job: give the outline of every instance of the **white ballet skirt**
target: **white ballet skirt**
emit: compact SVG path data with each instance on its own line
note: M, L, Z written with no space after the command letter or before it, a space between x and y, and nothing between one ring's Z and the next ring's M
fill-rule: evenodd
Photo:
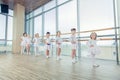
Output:
M70 39L71 45L72 50L73 49L77 49L77 40L75 35L71 35ZM71 43L74 42L76 43Z
M52 49L51 48L51 39L49 38L47 38L46 41L45 49L48 50Z
M26 38L26 44L32 45L31 44L31 38Z
M96 41L97 40L89 40L87 43L88 48L88 52L92 55L95 55L101 53L101 51L99 47L97 46ZM89 47L92 45L93 45L93 47Z
M56 46L57 48L61 48L61 45L63 41L62 38L58 37L56 37Z
M20 45L22 46L26 46L27 41L27 37L21 37L22 40Z

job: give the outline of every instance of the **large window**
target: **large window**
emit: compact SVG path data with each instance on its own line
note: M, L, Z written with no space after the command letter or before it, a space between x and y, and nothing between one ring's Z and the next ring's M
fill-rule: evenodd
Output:
M54 0L51 1L44 6L44 11L48 10L54 7L55 7L55 5L56 1Z
M8 21L7 25L8 23L7 30L7 44L6 48L8 48L5 50L9 51L12 51L12 43L13 33L12 35L13 31L13 17L8 16Z
M0 52L4 52L6 50L7 51L11 51L12 49L12 35L13 31L12 33L13 27L13 16L12 18L13 14L13 11L9 9L9 14L8 15L2 14L0 12L0 25L1 23L0 30Z
M29 25L30 23L29 28L29 32L30 30L29 35L32 36L34 35L34 27L33 29L34 25L34 19L30 19L30 21Z
M55 9L52 10L46 13L45 13L44 18L46 19L44 20L44 36L46 34L46 32L50 32L50 34L52 35L52 34L56 34L56 12ZM52 46L51 52L53 54L53 51L55 55L55 50L56 50L56 48L52 48L56 46L53 46L54 44ZM55 36L51 36L51 39L56 37ZM54 51L53 50L54 50Z
M5 39L5 34L6 22L6 16L5 16L1 14L0 15L0 25L1 23L0 28L0 39Z
M39 8L34 11L34 16L35 16L41 13L42 12L42 8Z
M26 28L25 28L27 33L31 36L35 35L34 34L34 27L33 29L34 25L34 19L33 18L26 21Z
M34 20L34 34L37 33L39 33L40 36L42 36L42 16L37 16L39 17L35 17Z
M71 28L73 28L73 27L77 29L77 11L76 4L76 0L74 0L70 2L63 5L58 8L58 28L62 33L66 33L70 32Z
M29 29L30 24L30 20L28 20L27 19L26 24L25 32L30 33L30 27Z
M114 25L114 19L113 15L114 17L113 10L113 0L80 0L80 6L79 4L80 12L80 27L81 31L84 30L98 29L101 28L113 27Z
M32 18L34 16L34 12L30 12L30 13L26 15L26 19Z
M114 27L114 21L113 6L113 0L81 0L80 3L79 8L80 6L79 10L80 8L80 31L94 30L99 29L104 29L112 27ZM102 51L100 55L97 57L104 59L115 59L115 57L113 53L114 53L114 40L106 40L108 41L102 40L104 41L98 41L98 45L100 46ZM114 29L109 30L97 31L95 32L99 35L97 36L102 36L97 38L99 39L100 38L114 38L114 33L115 35ZM82 56L83 56L87 55L84 53L88 53L86 51L86 42L81 42L82 44ZM81 35L81 37L89 36L91 32L87 32L89 33L83 33L79 34ZM89 37L88 39L90 39Z
M88 55L86 43L86 41L84 41L84 39L87 40L90 39L89 36L91 32L91 30L89 33L89 30L103 29L105 28L105 30L101 31L96 31L97 35L98 33L98 38L108 39L112 39L110 40L106 40L98 41L98 45L99 45L102 51L102 52L98 58L103 59L110 59L115 60L115 40L111 40L115 38L115 33L113 28L112 30L112 26L114 29L114 15L113 4L113 0L53 0L43 6L28 14L27 17L27 28L29 29L29 33L31 34L39 32L38 33L41 35L45 35L46 31L47 33L48 31L52 34L56 34L56 29L61 31L61 33L70 33L71 28L76 28L78 32L79 31L88 31L79 34L80 39L83 39L82 41L80 41L81 44L77 53L83 57ZM70 42L63 42L62 47L62 54L65 55L70 55L71 51L70 44ZM62 35L62 38L64 38L68 39L70 36L70 34L65 34L67 35ZM55 38L55 36L50 36L53 38ZM110 28L111 26L111 29L106 29L106 28ZM81 54L79 53L78 52L81 52ZM78 1L78 3L76 2ZM43 31L44 33L42 33Z
M59 5L60 4L61 4L67 1L70 1L68 0L57 0Z
M7 36L7 40L12 40L12 36L14 35L12 35L13 31L12 33L13 29L13 17L8 17L8 27L7 31L8 29Z
M58 6L58 30L62 31L60 32L63 33L70 33L71 32L71 28L76 28L77 30L77 13L76 0L72 0L74 1L71 1L65 4L60 6L59 8ZM63 55L72 55L70 54L71 52L70 42L64 42L62 48L63 49L62 52ZM62 37L67 38L71 37L69 36L71 35L62 35Z
M55 12L56 14L55 9L52 10L46 13L45 14L44 29L45 27L44 35L46 32L50 32L52 34L56 34L56 17Z

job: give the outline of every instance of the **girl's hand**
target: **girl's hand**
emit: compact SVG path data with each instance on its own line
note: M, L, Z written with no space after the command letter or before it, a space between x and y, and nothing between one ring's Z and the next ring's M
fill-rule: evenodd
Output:
M73 44L76 44L76 42L74 41L70 42Z
M60 44L57 40L56 43L56 44L60 45L61 43Z
M62 43L57 43L59 45Z
M90 45L90 47L94 47L94 45Z

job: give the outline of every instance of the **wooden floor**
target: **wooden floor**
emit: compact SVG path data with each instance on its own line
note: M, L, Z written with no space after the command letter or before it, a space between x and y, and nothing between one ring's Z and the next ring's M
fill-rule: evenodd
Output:
M71 58L67 57L63 57L61 61L56 61L55 57L51 57L50 59L46 59L45 56L39 55L41 56L36 56L36 57L32 55L30 56L26 55L8 54L0 54L0 80L120 80L120 66L116 65L117 64L113 61L108 61L100 60L96 61L100 64L100 67L96 68L94 68L92 67L90 59L81 59L78 63L74 64L71 63Z

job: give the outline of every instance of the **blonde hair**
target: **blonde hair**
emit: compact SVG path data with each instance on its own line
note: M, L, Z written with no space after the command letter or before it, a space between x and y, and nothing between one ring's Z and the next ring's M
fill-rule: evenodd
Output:
M36 37L38 38L39 37L39 33L36 33L35 36Z

